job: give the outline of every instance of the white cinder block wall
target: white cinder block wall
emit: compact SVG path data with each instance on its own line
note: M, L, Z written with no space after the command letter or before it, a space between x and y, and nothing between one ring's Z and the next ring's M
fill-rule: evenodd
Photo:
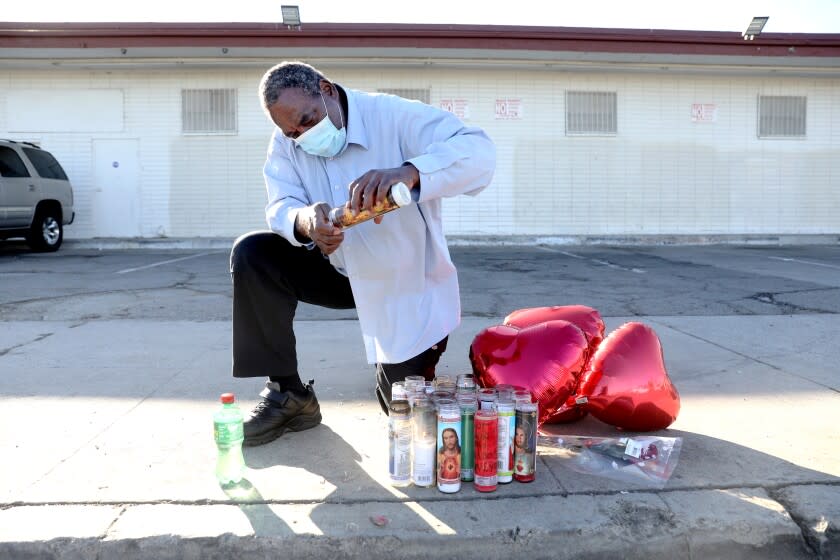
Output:
M546 236L756 234L815 234L840 232L840 79L661 73L594 73L542 70L405 68L381 69L320 66L330 78L348 87L363 89L428 89L432 106L453 98L467 102L468 124L483 127L498 145L498 166L493 184L477 197L459 197L445 202L445 227L451 235L533 235ZM253 68L82 70L0 69L0 137L35 141L54 152L75 185L77 220L67 231L68 239L108 235L95 225L99 213L109 210L95 204L93 140L126 138L138 140L139 205L137 230L144 237L231 237L264 226L265 193L260 173L271 128L260 108L255 89L264 69ZM25 117L18 113L22 91L72 92L107 89L122 90L122 126L105 130L68 130L60 114L39 125L43 130L14 130ZM185 135L181 133L181 89L236 88L238 129L237 134ZM565 131L565 91L608 91L617 92L617 134L606 136L566 136ZM807 96L807 135L803 139L757 139L757 99L759 94ZM520 99L522 114L518 120L497 119L496 99ZM716 122L692 123L691 106L696 103L716 105ZM48 110L42 100L25 109L36 115Z

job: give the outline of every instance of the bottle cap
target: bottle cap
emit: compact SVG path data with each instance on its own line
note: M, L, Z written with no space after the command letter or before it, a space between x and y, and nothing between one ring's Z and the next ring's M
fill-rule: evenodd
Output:
M338 226L340 225L338 215L342 208L340 207L336 207L331 209L328 215L328 219L333 225Z
M221 395L220 399L222 404L231 404L235 402L235 397L233 393L225 393Z
M398 206L401 207L408 205L411 201L411 197L409 188L404 183L400 182L392 186L390 190L391 197Z

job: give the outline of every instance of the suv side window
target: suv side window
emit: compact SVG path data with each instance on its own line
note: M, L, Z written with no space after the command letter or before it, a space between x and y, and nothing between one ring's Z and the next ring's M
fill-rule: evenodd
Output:
M17 153L12 148L5 146L0 146L0 176L11 178L22 177L31 177L24 163Z
M37 172L42 178L50 179L69 180L57 160L48 152L38 149L24 147L22 151L27 155L34 166Z

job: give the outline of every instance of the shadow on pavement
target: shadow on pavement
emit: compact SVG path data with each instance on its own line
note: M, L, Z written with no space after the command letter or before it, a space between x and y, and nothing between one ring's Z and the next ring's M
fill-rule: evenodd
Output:
M840 478L834 474L805 466L812 458L813 450L803 449L801 464L737 443L699 433L674 429L668 429L641 435L677 438L682 438L682 447L677 466L663 491L721 488L757 487L770 488L793 484L822 483L837 483ZM559 459L552 458L542 460L569 493L588 492L612 492L624 490L645 490L644 486L576 472L564 467ZM631 437L636 433L622 431L588 416L576 423L545 425L542 431L547 434L620 438ZM762 441L756 441L756 448L766 442L767 437L762 437Z
M255 536L290 536L296 534L272 509L257 489L247 478L243 478L240 482L234 485L223 487L225 494L235 503L246 516L254 531Z
M716 508L739 509L757 516L786 514L774 501L784 502L781 492L785 487L809 484L838 484L838 476L805 467L748 447L701 434L678 430L656 432L661 437L683 437L682 453L673 475L663 491L635 484L574 472L553 457L541 457L537 475L558 481L562 490L541 492L536 484L526 485L518 483L502 486L492 495L478 495L467 482L459 494L445 495L434 489L406 489L405 494L385 487L359 465L368 449L352 445L326 424L304 433L287 435L268 445L246 450L246 463L257 472L242 498L231 496L249 519L257 535L315 534L330 538L373 528L375 515L387 514L390 530L404 529L414 532L435 532L437 527L451 528L457 534L467 522L464 511L482 511L486 507L499 507L499 500L515 508L524 507L532 513L519 520L498 520L500 532L516 525L529 526L550 518L554 513L541 511L549 501L570 506L582 500L602 499L605 506L598 510L630 535L675 531L685 518L714 519ZM553 433L618 437L631 436L588 417L577 423L551 427ZM322 480L314 494L293 499L265 497L274 489L299 485L302 471ZM294 527L277 513L293 505L311 504L307 519L293 521ZM287 481L265 478L272 471L299 473ZM699 503L697 490L723 490L704 494L713 506ZM271 481L266 489L253 487L256 477ZM383 480L387 479L386 464L382 461Z
M0 240L0 258L11 257L27 254L38 254L31 251L31 250L25 242L16 240Z
M284 497L267 501L273 502L348 504L410 499L398 490L393 490L372 477L360 465L369 449L357 449L326 424L322 424L315 428L301 433L288 433L273 442L259 447L245 448L244 453L248 467L256 472L250 478L252 484L261 487L246 496L246 501L262 501L265 494L280 492ZM239 503L259 536L261 527L276 535L278 522L285 526L285 531L300 532L300 528L290 527L266 505L250 511L251 506ZM319 528L315 522L318 517L313 509L310 517L315 529ZM429 496L437 496L437 490L429 490ZM266 516L270 513L275 519L267 521ZM383 462L383 472L387 479L386 466ZM368 518L358 522L371 523ZM289 475L286 480L275 478Z

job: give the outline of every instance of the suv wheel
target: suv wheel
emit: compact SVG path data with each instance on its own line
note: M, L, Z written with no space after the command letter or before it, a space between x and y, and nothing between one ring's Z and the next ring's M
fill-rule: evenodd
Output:
M63 240L63 229L60 211L55 205L46 205L44 206L39 206L37 210L27 238L27 242L33 250L41 252L53 252L58 250Z

